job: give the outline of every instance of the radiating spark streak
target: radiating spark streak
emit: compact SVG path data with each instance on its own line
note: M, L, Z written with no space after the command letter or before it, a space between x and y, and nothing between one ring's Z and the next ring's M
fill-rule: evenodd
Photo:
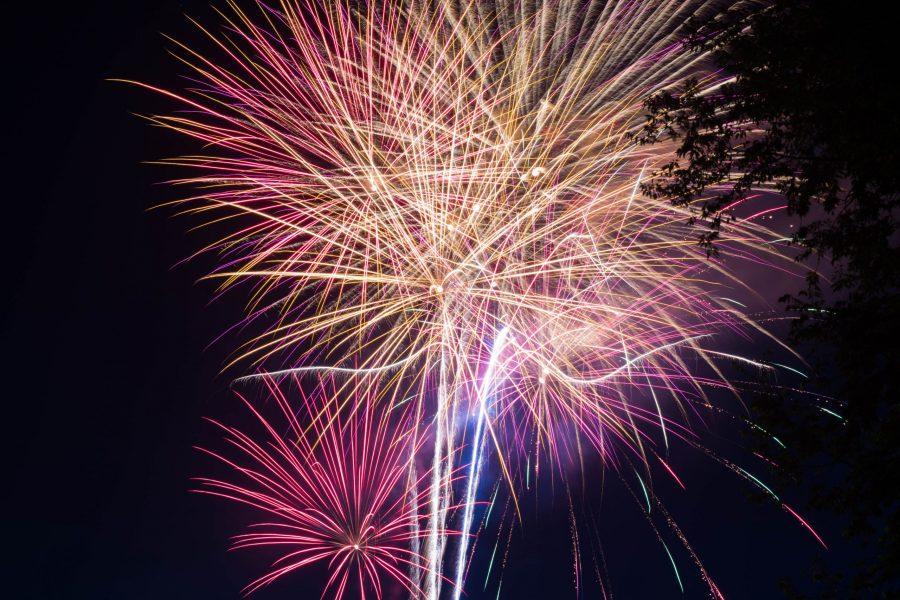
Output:
M677 582L682 593L684 593L684 589L680 575L673 557L670 551L664 541L660 540L667 554L673 569Z
M720 299L724 300L737 305L743 308L748 308L747 305L740 302L731 298L725 297L721 297Z
M649 389L652 397L659 417L660 428L665 446L668 451L669 444L664 417L656 393L655 388L647 377L647 386Z
M324 365L315 365L257 373L236 378L232 382L238 383L268 378L276 378L304 373L321 372L360 375L380 373L397 369L415 361L427 351L427 346L405 358L393 363L371 367L354 368Z
M662 465L665 469L674 479L682 489L686 489L684 484L668 464L661 458L657 456L657 458Z
M490 517L492 513L500 487L496 485L492 499L488 507L485 518L485 527L489 523Z
M770 365L741 356L723 352L705 349L701 352L708 354L724 357L730 359L746 364L762 369L771 370L774 368Z
M563 373L556 372L556 374L569 382L578 385L588 385L602 383L629 369L629 368L654 355L677 346L685 345L702 338L709 337L708 335L700 335L681 340L652 349L638 356L626 360L622 365L599 377L592 379L581 379L569 376ZM738 359L741 357L732 357Z
M478 412L475 435L472 444L472 451L465 494L464 507L464 513L461 530L463 534L460 538L456 566L455 586L453 592L455 600L459 600L463 588L468 544L468 538L473 517L475 493L476 493L480 476L483 446L483 431L486 421L490 418L487 410L488 396L492 394L498 383L495 374L509 331L509 326L503 326L494 339L489 360L478 392L477 407Z
M756 477L744 469L738 466L737 468L741 471L740 472L747 476L772 496L775 500L780 502L779 497L765 484Z
M808 375L796 369L786 365L779 363L774 363L773 361L772 365L773 364L780 367L799 375L805 379L809 379Z
M487 587L488 586L493 565L497 550L500 542L499 536L496 541L490 558L483 588L483 592Z
M843 421L844 419L841 415L824 407L820 406L818 406L819 409L827 414L831 415L839 420Z
M783 508L798 520L804 528L806 528L815 538L823 548L827 549L828 547L818 533L813 529L809 523L805 520L789 506L786 504L782 503Z
M428 567L426 592L431 600L437 600L440 590L440 583L441 561L444 547L442 534L443 522L443 516L442 503L446 497L448 485L442 471L444 467L444 460L443 453L447 428L448 406L446 384L446 357L442 350L440 364L438 398L438 412L435 425L436 432L434 453L432 465L432 477L429 494L429 504L430 508L428 526L429 531L427 543L426 558Z
M646 487L642 479L639 474L635 470L635 474L637 477L644 495L647 505L647 512L650 513L651 511L651 505L649 495Z

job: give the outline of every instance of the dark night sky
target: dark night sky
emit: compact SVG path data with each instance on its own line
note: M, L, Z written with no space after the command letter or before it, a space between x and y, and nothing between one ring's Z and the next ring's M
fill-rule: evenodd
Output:
M191 476L203 473L205 464L191 447L209 433L200 417L230 415L236 408L218 371L227 348L206 345L238 316L237 299L209 305L210 287L194 280L205 271L202 262L172 268L199 242L183 233L187 225L149 207L170 198L170 190L156 184L167 173L140 162L189 150L169 134L149 127L131 113L166 109L160 99L104 78L127 77L177 87L178 64L166 54L162 32L191 36L184 12L216 24L205 4L127 1L103 4L73 3L63 9L24 2L4 19L5 121L3 206L4 282L2 325L5 464L5 528L13 531L3 544L15 560L2 588L8 598L232 598L263 566L258 556L226 552L227 539L244 517L232 508L188 493ZM777 580L786 576L805 577L817 547L805 531L775 506L748 500L747 486L709 461L686 452L678 458L689 492L660 491L729 599L777 598ZM665 555L627 496L611 481L601 509L596 489L587 500L598 523L616 598L701 598L703 590L686 554L678 555L687 593L680 595ZM536 506L529 498L524 533L516 534L502 598L572 598L567 513L564 498ZM319 597L301 573L257 595L259 599ZM815 522L835 547L831 560L841 557L839 525L822 518ZM483 596L477 583L470 598L495 597L495 582ZM488 543L482 545L475 571L482 569ZM598 597L589 572L586 597ZM735 436L714 424L711 435Z

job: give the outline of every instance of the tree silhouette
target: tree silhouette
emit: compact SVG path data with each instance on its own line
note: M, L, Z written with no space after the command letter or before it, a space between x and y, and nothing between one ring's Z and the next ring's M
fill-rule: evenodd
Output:
M819 597L900 597L900 414L898 337L900 320L900 260L898 225L900 190L900 96L897 91L891 20L860 6L805 0L739 3L721 19L693 25L687 44L711 54L727 82L710 92L696 79L646 99L647 119L637 138L644 145L671 138L678 143L677 158L659 171L644 187L645 193L693 208L700 229L699 242L712 254L720 231L733 217L726 209L731 203L763 188L781 194L796 225L793 241L811 271L803 290L787 290L781 299L795 318L791 337L805 348L817 367L817 385L844 403L841 421L805 403L761 387L757 416L767 428L793 441L789 450L770 448L788 468L786 475L809 483L810 505L837 512L847 523L847 534L863 547L861 560L841 574L832 569L821 572ZM804 597L787 583L789 596Z

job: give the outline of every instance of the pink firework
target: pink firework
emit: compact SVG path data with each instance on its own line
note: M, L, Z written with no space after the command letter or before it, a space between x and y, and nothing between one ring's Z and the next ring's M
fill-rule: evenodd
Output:
M361 599L373 595L380 599L387 590L404 588L411 595L420 595L419 582L424 571L418 551L421 516L419 512L428 472L412 475L411 461L416 449L410 422L393 397L363 381L341 384L331 380L321 382L309 393L298 384L290 393L300 401L289 401L286 388L267 378L264 383L277 411L277 421L264 417L263 408L240 396L262 429L251 433L211 420L224 434L226 451L201 450L233 469L231 478L200 478L197 492L225 498L254 508L261 519L235 538L233 548L269 548L280 554L268 572L244 587L249 594L295 571L314 564L325 564L328 574L322 597L330 593L337 599L356 592Z

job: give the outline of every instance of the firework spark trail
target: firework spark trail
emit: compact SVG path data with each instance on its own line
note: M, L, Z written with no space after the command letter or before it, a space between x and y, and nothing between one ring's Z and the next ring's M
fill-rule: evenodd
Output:
M424 594L439 597L447 518L452 512L452 473L462 454L455 433L457 418L481 402L479 376L500 322L517 336L506 346L504 391L491 401L496 412L485 423L493 443L510 451L494 453L515 505L516 472L504 457L528 455L525 439L552 461L581 453L567 432L575 429L613 467L620 452L652 459L651 433L661 430L665 446L690 427L689 416L708 406L707 389L736 390L721 366L736 361L766 369L771 366L713 348L719 334L772 337L733 297L754 293L735 273L734 262L788 270L774 235L751 219L736 222L722 238L720 259L711 259L696 245L690 210L638 194L642 178L671 160L674 145L637 146L631 136L642 124L642 98L694 75L711 92L722 78L705 70L705 58L680 44L687 16L711 17L722 3L710 0L405 1L319 3L301 0L249 14L232 2L224 33L204 32L213 49L205 55L176 42L176 54L193 71L192 88L180 94L146 86L182 103L188 111L150 120L201 142L204 153L163 162L193 171L174 183L197 191L175 204L223 234L201 251L219 253L222 265L209 275L225 290L243 285L249 293L247 324L265 328L242 345L230 366L247 363L270 378L317 372L421 383L412 403L430 438L413 446L433 448L426 476L428 491L414 498L429 509L422 539Z
M468 537L471 530L475 498L480 477L484 441L483 436L486 422L489 418L487 405L494 388L498 383L496 376L500 355L504 348L509 331L508 327L502 327L494 340L489 360L478 392L476 428L472 444L472 451L463 503L464 509L456 566L455 585L453 592L454 600L459 600L464 587L465 571L467 559Z
M451 468L452 458L449 454L445 461L444 453L445 446L451 448L453 444L444 440L450 430L448 423L450 409L447 397L446 358L442 353L441 357L437 401L438 408L435 420L435 432L434 449L431 469L432 477L429 493L429 512L427 549L425 558L428 566L426 592L427 598L432 599L437 597L440 587L440 577L445 541L443 530L445 522L444 517L449 496L448 473L446 476L442 470Z

